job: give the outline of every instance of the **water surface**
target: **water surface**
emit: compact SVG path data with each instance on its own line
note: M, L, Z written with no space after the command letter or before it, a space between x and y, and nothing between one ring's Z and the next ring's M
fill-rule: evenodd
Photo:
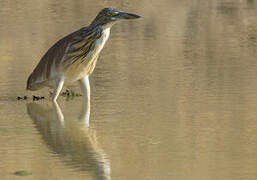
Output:
M13 174L22 169L33 173L25 179L64 179L163 180L177 179L190 180L255 180L257 176L257 69L257 3L253 0L184 0L136 1L131 0L93 1L84 0L70 1L50 1L28 0L24 2L0 0L1 7L0 14L0 162L0 179L21 179ZM101 54L95 71L90 78L92 88L90 125L88 128L85 122L83 98L79 97L69 100L63 97L58 98L59 109L48 99L49 89L44 89L35 93L48 98L39 102L25 101L17 101L15 97L25 95L32 96L31 92L25 91L26 79L47 49L60 38L90 23L97 13L102 7L113 7L141 15L143 18L128 22L121 22L113 27L110 38ZM73 84L69 87L79 92L78 84ZM65 121L60 120L58 113L61 109Z

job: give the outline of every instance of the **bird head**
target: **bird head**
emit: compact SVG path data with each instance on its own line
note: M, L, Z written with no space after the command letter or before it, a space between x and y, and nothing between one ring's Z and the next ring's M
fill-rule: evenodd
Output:
M93 20L93 24L100 25L114 24L116 22L120 20L127 20L140 18L141 17L135 14L124 12L119 11L118 9L112 8L103 8L96 17L94 21Z

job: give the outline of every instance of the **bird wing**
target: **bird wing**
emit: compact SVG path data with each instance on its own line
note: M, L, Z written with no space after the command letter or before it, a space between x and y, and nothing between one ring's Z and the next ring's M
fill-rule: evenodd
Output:
M63 59L63 63L66 68L78 60L82 60L86 62L88 53L94 48L96 40L101 37L102 33L101 29L84 29L86 30L80 29L82 30L78 31L72 42L67 49L66 55Z
M40 89L40 88L49 84L48 81L52 81L58 71L66 68L77 60L82 58L82 59L86 60L86 57L90 49L94 47L95 41L97 39L101 36L101 29L93 29L85 27L68 35L57 42L50 48L42 58L34 70L29 77L27 83L27 89L34 90Z

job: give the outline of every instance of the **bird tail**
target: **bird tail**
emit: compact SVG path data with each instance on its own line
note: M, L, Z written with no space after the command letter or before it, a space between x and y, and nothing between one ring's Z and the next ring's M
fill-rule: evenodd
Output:
M37 82L33 75L33 73L31 74L30 75L27 80L27 84L26 89L28 90L35 91L40 89L43 88L43 83L39 82Z
M32 75L31 73L27 80L27 84L26 89L29 90L33 90L34 89L32 85L33 84L32 81Z

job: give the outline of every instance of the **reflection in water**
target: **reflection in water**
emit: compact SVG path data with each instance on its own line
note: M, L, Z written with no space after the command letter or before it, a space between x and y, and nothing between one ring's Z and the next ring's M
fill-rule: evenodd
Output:
M58 154L62 159L67 164L80 171L84 171L88 174L93 175L94 179L101 180L110 179L110 165L108 160L105 154L98 144L94 130L88 127L89 123L89 110L83 102L82 113L80 117L83 121L77 121L73 120L70 122L64 121L64 117L60 107L56 102L51 105L47 104L29 103L27 106L27 111L41 135L46 144L50 147L54 154Z

